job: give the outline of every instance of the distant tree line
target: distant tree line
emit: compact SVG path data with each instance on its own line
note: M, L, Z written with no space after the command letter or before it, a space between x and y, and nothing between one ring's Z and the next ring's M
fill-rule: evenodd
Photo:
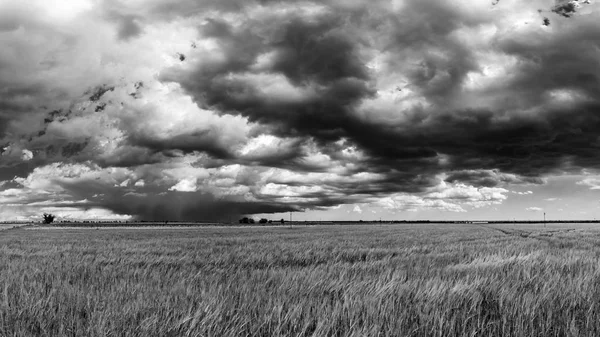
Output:
M254 224L257 222L252 218L246 217L242 217L244 218L239 219L239 223L242 224ZM266 223L272 224L274 220L270 220L265 218L261 218L258 222L260 224L268 224ZM283 224L285 222L284 219L280 219L279 222Z
M78 221L72 220L64 220L60 221L56 221L63 224L84 225L90 225L92 226L100 224L122 224L120 223L129 224L150 224L163 223L166 225L170 224L173 225L179 225L183 223L203 223L198 221L184 221L186 222L176 221L172 222L168 221L149 221L145 220L129 221L121 221L115 220L111 221L93 220L82 220ZM55 223L56 216L52 214L48 213L43 213L43 223L48 224ZM256 220L252 218L248 217L244 217L238 220L240 224L255 224ZM261 218L258 222L260 224L272 224L274 221L265 218ZM275 220L276 224L278 222L282 224L285 222L284 219L280 219L279 221Z

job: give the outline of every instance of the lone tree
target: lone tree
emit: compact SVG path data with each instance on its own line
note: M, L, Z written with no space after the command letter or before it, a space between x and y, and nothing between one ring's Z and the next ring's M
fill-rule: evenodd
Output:
M44 213L43 215L45 224L49 224L53 222L55 218L55 216L51 214L47 213Z

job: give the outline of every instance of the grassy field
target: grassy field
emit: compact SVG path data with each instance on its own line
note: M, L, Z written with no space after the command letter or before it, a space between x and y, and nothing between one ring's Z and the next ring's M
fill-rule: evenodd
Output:
M229 228L223 227L118 229L20 228L0 231L0 336L600 336L600 225L492 225L458 224L376 225L260 228Z

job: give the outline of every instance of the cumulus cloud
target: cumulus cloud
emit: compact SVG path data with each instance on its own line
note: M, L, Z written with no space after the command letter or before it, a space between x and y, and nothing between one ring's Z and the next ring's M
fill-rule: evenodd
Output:
M500 203L508 197L504 195L510 191L502 188L494 188L484 187L478 188L461 184L457 184L450 186L443 183L432 192L426 194L426 198L447 200L454 201L460 201L461 203L470 205L476 208Z
M598 150L600 65L597 54L599 30L597 5L581 1L559 2L553 9L550 27L525 24L540 19L540 1L452 2L432 0L370 1L233 1L154 0L142 3L121 1L95 2L36 1L0 3L0 174L11 207L42 207L40 197L51 203L43 207L63 207L65 202L81 202L68 209L95 209L115 215L168 219L226 218L231 214L329 208L344 204L374 204L397 210L433 209L460 212L504 203L514 185L541 185L552 175L599 168ZM597 188L595 178L586 178L581 184Z
M600 178L596 177L588 177L576 183L579 185L588 186L589 188L593 190L597 190L600 189Z

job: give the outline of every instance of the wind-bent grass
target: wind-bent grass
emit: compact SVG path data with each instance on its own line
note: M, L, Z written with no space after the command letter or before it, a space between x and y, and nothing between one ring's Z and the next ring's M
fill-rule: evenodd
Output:
M275 228L100 229L16 229L0 232L0 336L462 336L600 336L600 228L590 225L543 226L402 224L398 225L376 225Z

